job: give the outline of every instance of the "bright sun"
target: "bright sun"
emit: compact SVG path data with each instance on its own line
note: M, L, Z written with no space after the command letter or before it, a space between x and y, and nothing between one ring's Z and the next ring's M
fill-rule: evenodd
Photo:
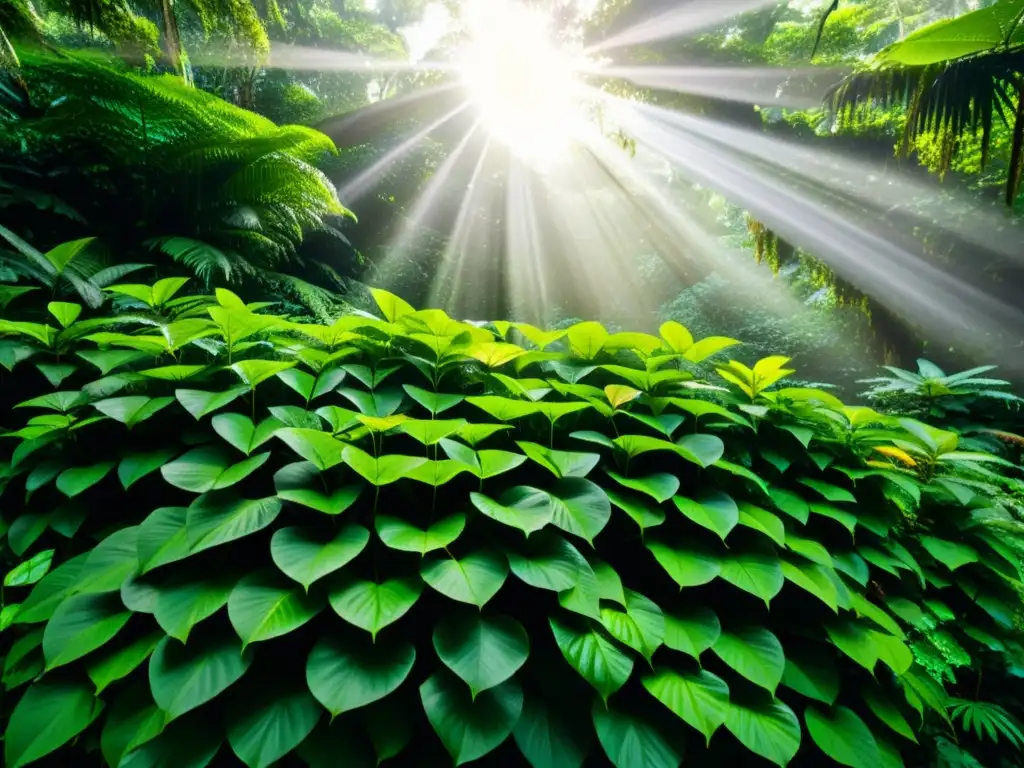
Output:
M549 17L514 0L469 0L463 8L470 38L460 60L461 75L479 111L482 122L491 135L505 143L515 155L531 163L550 164L564 156L571 140L581 128L579 88L571 57L553 38Z

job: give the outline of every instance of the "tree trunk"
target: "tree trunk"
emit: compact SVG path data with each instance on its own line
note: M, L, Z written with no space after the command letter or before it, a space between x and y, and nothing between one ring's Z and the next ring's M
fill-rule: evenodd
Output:
M173 69L179 74L183 74L180 35L173 7L173 0L161 0L161 8L163 19L163 36L164 50Z

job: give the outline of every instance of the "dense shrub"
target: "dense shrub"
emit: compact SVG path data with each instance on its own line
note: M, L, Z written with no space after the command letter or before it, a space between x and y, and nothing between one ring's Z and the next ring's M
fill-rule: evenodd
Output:
M664 766L723 765L840 763L861 768L930 764L938 753L995 766L1023 742L1012 712L1000 705L1023 661L1016 633L1021 578L1014 516L1003 500L1020 487L1009 464L987 453L958 451L957 434L842 403L824 391L784 387L786 358L719 364L713 383L697 377L736 342L716 337L695 341L681 324L666 323L659 336L608 332L592 321L549 333L523 324L473 325L375 291L381 317L352 313L329 326L295 323L219 290L216 297L178 297L185 280L108 288L130 307L119 317L81 319L79 305L58 301L21 320L1 320L9 463L3 500L7 555L19 562L4 581L5 764L172 766L305 764L315 766L486 764Z

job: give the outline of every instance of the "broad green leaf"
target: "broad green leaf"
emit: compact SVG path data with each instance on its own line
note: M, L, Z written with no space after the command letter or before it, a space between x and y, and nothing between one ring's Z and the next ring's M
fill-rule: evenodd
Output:
M648 768L679 768L682 756L650 723L622 712L595 704L592 711L595 730L602 747L610 762L617 768L634 768L639 765Z
M594 687L604 701L623 686L633 671L633 659L619 648L601 629L593 628L578 631L568 624L551 617L549 621L557 644L567 662L589 683Z
M725 663L745 678L774 694L783 676L786 660L782 646L774 634L764 628L752 626L729 632L722 632L712 648L715 654Z
M580 582L582 565L586 562L570 543L560 536L554 534L548 535L542 534L532 538L518 547L516 551L506 550L506 554L512 573L527 584L536 588L562 592L573 588Z
M324 491L324 479L320 472L312 462L303 461L289 464L277 471L274 476L274 484L279 499L302 505L332 516L339 515L352 506L361 494L365 487L360 481L331 491Z
M786 532L785 537L785 547L816 564L829 568L839 567L830 554L821 544L814 540L805 538L792 532Z
M474 698L457 679L443 672L434 674L420 686L420 696L427 719L457 766L483 757L498 747L511 733L520 717L523 704L522 690L514 680L508 680L501 685L489 689Z
M673 497L673 501L681 513L697 524L715 533L724 541L726 537L739 522L739 509L735 501L727 494L717 491L703 496L699 501L679 496Z
M222 609L227 603L232 590L238 580L231 572L205 575L177 575L160 586L153 613L155 619L166 634L185 643L195 625Z
M460 350L461 354L474 358L490 369L498 368L525 354L526 350L514 344L494 342L476 342L466 346Z
M456 461L445 459L443 460L428 460L409 471L406 476L410 479L436 487L442 486L448 483L455 477L464 472L471 471L466 465Z
M249 391L247 387L235 387L221 392L212 392L199 390L179 389L175 391L175 396L181 404L197 421L204 416L226 406Z
M659 606L643 595L630 590L625 590L625 611L606 607L600 608L601 623L614 638L637 651L649 661L663 641L665 630L664 616Z
M384 388L371 392L367 392L347 387L340 387L336 390L354 404L362 415L380 418L385 418L394 414L402 403L404 396L402 389Z
M415 401L435 416L461 403L464 399L464 395L441 394L410 385L402 385L405 392Z
M152 416L173 402L173 397L150 398L145 396L128 396L124 397L110 398L93 402L92 406L105 415L126 425L130 428Z
M540 412L539 404L531 402L496 396L472 396L466 398L466 401L500 421L510 421L523 418Z
M801 728L797 717L787 705L766 696L763 700L748 705L735 702L730 703L725 723L726 728L752 753L779 766L786 766L799 751L801 740Z
M557 527L571 534L579 536L592 545L594 538L606 527L611 515L611 504L607 495L601 487L590 481L582 478L571 477L560 480L553 485L549 493L552 504L552 523Z
M76 355L99 369L101 375L105 376L117 368L142 360L150 358L148 353L140 351L111 349L107 350L82 350L76 351Z
M441 661L468 685L473 699L482 691L493 688L509 679L525 662L529 654L530 645L525 629L514 619L503 615L459 612L442 619L434 628L433 645Z
M156 706L145 680L140 680L127 687L108 710L100 737L100 748L108 765L146 765L144 748L164 731L168 716ZM154 761L149 761L148 766L160 765ZM189 766L188 762L181 762L181 766ZM190 733L189 743L194 738ZM186 725L194 725L186 720ZM162 744L165 750L169 745Z
M1015 25L1020 19L1021 5L1013 0L984 7L950 18L946 18L924 26L881 52L879 58L883 61L912 66L934 65L974 54L986 52L1008 43L1016 43L1021 34Z
M395 622L407 613L417 601L424 586L419 578L396 578L379 583L350 579L332 587L329 597L332 608L344 620L371 633L371 638L375 641L377 633L383 628Z
M539 696L526 696L522 712L513 731L514 739L519 750L533 768L582 768L593 739L589 724L578 723L571 719L573 713L555 709Z
M78 405L83 404L86 398L81 391L59 391L50 393L21 402L13 407L18 408L42 408L62 413L68 413Z
M696 605L692 605L683 610L664 614L665 623L664 644L671 649L682 652L699 659L703 652L713 647L721 635L721 627L718 617L711 609Z
M482 550L458 559L453 557L424 560L420 570L423 580L434 589L450 599L471 604L481 608L500 590L508 574L508 564L504 556L486 550Z
M17 565L7 573L3 580L3 587L16 587L33 585L39 581L49 572L54 553L52 548L38 553L28 560Z
M828 501L836 503L841 502L852 503L856 503L856 497L848 490L823 481L810 478L800 478L798 482L816 491Z
M209 632L192 638L187 646L169 637L161 640L150 659L148 670L150 686L155 703L172 718L177 718L214 698L242 677L253 659L250 651L242 651L236 638L227 633Z
M243 453L248 456L257 448L272 438L276 430L284 426L282 422L272 417L265 419L258 425L254 425L251 419L241 414L232 413L230 414L218 414L212 418L211 425L216 433L224 440Z
M223 450L218 447L200 447L191 450L173 461L161 467L160 471L165 480L176 487L196 493L225 489L243 480L262 466L271 457L269 452L258 454L235 464L231 464L231 457Z
M49 515L40 513L21 514L12 524L7 534L7 541L15 555L22 556L46 530L50 521Z
M952 571L965 565L979 561L980 555L973 547L959 542L953 542L930 536L920 536L920 543L933 557Z
M786 532L784 524L780 518L768 511L747 502L740 502L739 507L739 524L762 533L773 541L777 545L781 547L786 545Z
M161 565L180 560L188 556L191 551L186 530L187 508L179 507L166 507L155 510L140 524L136 544L140 573L143 574Z
M813 741L826 755L840 764L857 768L876 768L882 762L874 736L858 715L843 706L835 706L827 711L813 704L805 710L804 717L807 730Z
M4 743L5 764L10 768L19 768L51 753L73 739L93 722L103 709L103 702L95 698L86 684L55 678L46 678L35 683L23 694L14 708L6 725Z
M86 666L87 674L96 687L96 695L100 694L112 683L122 679L128 675L148 659L163 635L161 631L155 631L140 636L128 643L108 650L89 661Z
M47 309L52 316L57 319L62 328L67 328L74 323L81 314L82 308L80 304L68 302L53 301L47 305Z
M36 585L23 603L14 621L20 624L43 622L50 618L57 606L77 588L80 576L91 553L84 553L69 560L50 572Z
M833 519L849 531L853 537L858 520L857 515L850 511L833 506L829 504L811 503L809 506L812 513Z
M114 469L116 462L108 461L84 467L77 467L65 470L57 477L56 486L59 491L69 497L74 497L82 493L103 480L110 471Z
M773 552L767 551L733 552L721 560L720 576L735 586L765 601L766 605L781 591L784 583L784 576L779 558Z
M117 469L118 478L126 491L136 482L155 471L170 461L177 453L176 449L170 448L138 453L131 453L123 457Z
M798 644L793 647L787 655L782 681L783 685L806 696L830 705L834 703L840 691L840 679L833 653L825 646L806 644Z
M663 510L643 497L617 492L606 488L605 492L612 504L621 509L639 526L642 532L648 528L655 527L664 523L666 516Z
M369 482L376 486L386 485L407 477L415 470L426 462L426 458L400 455L386 455L375 457L352 445L347 445L342 453L345 463Z
M457 433L467 423L464 419L444 420L430 420L406 419L397 425L400 430L424 445L433 445Z
M204 494L196 499L187 510L186 525L188 543L193 553L236 540L266 528L275 520L281 509L281 502L275 498L252 500L227 497L217 494Z
M118 633L130 617L131 613L125 610L118 596L106 593L77 595L68 598L55 610L44 631L42 645L47 671L74 661L106 644Z
M546 492L524 486L516 486L505 491L498 502L481 493L470 493L470 500L477 509L488 518L523 531L528 536L552 522L555 506L551 496Z
M277 530L271 540L271 555L275 564L285 575L301 584L307 593L311 584L321 578L340 569L356 557L365 547L369 540L369 531L361 526L352 524L339 529L333 537L326 537L308 528L288 527Z
M377 515L374 522L378 535L385 545L392 549L403 551L416 552L422 555L434 550L445 548L460 536L465 526L466 519L463 513L455 513L431 525L425 531L401 519L384 515Z
M319 470L323 471L342 463L344 450L346 445L333 437L330 433L312 429L288 427L275 431L274 436L279 438L301 457L313 463Z
M896 733L911 741L918 743L912 728L899 710L876 684L866 684L862 689L862 694L865 702L874 715Z
M530 459L553 473L559 479L569 477L585 477L597 464L600 460L600 455L592 453L578 453L552 450L536 443L517 440L517 444Z
M795 584L816 597L838 614L838 596L837 579L823 566L813 563L782 560L781 567L785 579Z
M276 686L252 686L254 695L239 698L227 711L225 721L227 740L236 756L249 768L268 768L294 749L311 733L323 714L323 710L305 687L278 690Z
M720 575L722 568L722 558L696 541L685 544L670 545L659 541L649 541L645 545L668 575L679 585L680 589L707 584Z
M678 478L667 473L659 473L637 478L628 478L608 469L607 474L619 484L638 492L644 493L653 498L659 503L664 502L673 497L679 488L680 482Z
M311 650L306 665L306 681L311 693L333 716L365 706L386 697L398 688L411 672L416 656L412 643L396 641L371 642L364 636L355 638L334 634L322 638Z
M676 451L685 459L703 468L709 467L719 461L724 453L724 444L718 436L703 434L686 435L675 443Z
M810 507L804 499L791 491L774 487L770 487L770 496L776 508L804 524L808 522L810 514Z
M373 288L369 290L374 300L387 321L393 323L415 312L412 306L397 296L385 290Z
M243 649L251 643L270 639L288 634L297 629L314 617L323 607L322 599L310 595L271 571L259 571L242 578L231 592L228 602L228 615L232 625L243 643Z
M139 375L148 378L169 381L184 381L194 377L206 370L208 366L204 365L169 365L139 371Z
M693 673L681 673L664 670L644 679L643 685L653 697L657 699L681 719L704 735L708 743L716 730L725 722L729 704L729 690L725 681L715 675L703 670Z
M844 573L849 576L862 586L866 587L869 579L869 570L866 562L861 556L851 551L833 555L833 561L836 569Z

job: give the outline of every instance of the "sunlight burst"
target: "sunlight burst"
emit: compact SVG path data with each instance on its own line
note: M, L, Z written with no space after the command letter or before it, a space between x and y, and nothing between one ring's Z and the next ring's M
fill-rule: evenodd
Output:
M514 0L469 0L464 12L470 37L459 62L463 81L470 93L486 128L518 157L533 164L551 164L564 156L571 140L581 131L580 90L571 53L554 39L549 16Z

